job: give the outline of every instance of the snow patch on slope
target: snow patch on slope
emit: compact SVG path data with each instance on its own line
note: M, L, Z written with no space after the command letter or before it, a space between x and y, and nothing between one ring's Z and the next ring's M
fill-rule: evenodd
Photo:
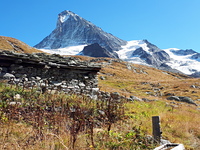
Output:
M80 45L76 46L71 46L63 48L55 49L40 49L41 51L52 54L68 55L79 55L81 51L82 51L85 46L88 46L86 45Z
M59 17L61 18L60 19L61 23L62 23L68 20L69 19L69 15L64 15Z
M68 11L63 11L63 12L59 14L59 19L61 23L63 23L69 19L71 15L76 21L77 19L75 18L79 15L72 13L73 12L66 10Z

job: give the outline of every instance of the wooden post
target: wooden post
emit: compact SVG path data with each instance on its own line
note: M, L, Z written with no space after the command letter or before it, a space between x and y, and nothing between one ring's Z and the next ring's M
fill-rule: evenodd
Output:
M155 142L160 143L161 141L161 137L160 122L160 117L158 116L153 116L152 119L152 123L153 133L153 137Z

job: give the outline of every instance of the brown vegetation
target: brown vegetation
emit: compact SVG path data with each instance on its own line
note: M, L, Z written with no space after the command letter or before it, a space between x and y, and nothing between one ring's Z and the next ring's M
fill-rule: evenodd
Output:
M16 39L10 37L0 36L0 50L6 50L13 51L19 53L34 53L43 52L39 50L29 46L26 44Z

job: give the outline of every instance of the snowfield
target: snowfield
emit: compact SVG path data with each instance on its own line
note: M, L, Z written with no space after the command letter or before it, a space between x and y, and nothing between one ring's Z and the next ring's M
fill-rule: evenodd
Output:
M85 46L88 46L86 45L80 45L76 46L71 46L63 48L55 49L40 49L41 51L52 54L68 55L79 55L79 53L83 50Z
M179 50L181 49L171 48L169 49L165 49L165 53L166 52L170 55L171 59L171 61L167 63L170 66L174 69L176 69L188 75L190 75L198 71L199 73L200 69L200 64L199 60L191 59L191 57L195 54L183 55L177 55L172 52L175 51Z

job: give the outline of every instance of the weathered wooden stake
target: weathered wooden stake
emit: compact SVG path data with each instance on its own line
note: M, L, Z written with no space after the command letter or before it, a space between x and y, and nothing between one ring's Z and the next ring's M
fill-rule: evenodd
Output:
M153 133L153 137L155 142L160 143L161 141L161 133L162 135L160 128L160 117L158 116L153 116L152 119L152 123Z

